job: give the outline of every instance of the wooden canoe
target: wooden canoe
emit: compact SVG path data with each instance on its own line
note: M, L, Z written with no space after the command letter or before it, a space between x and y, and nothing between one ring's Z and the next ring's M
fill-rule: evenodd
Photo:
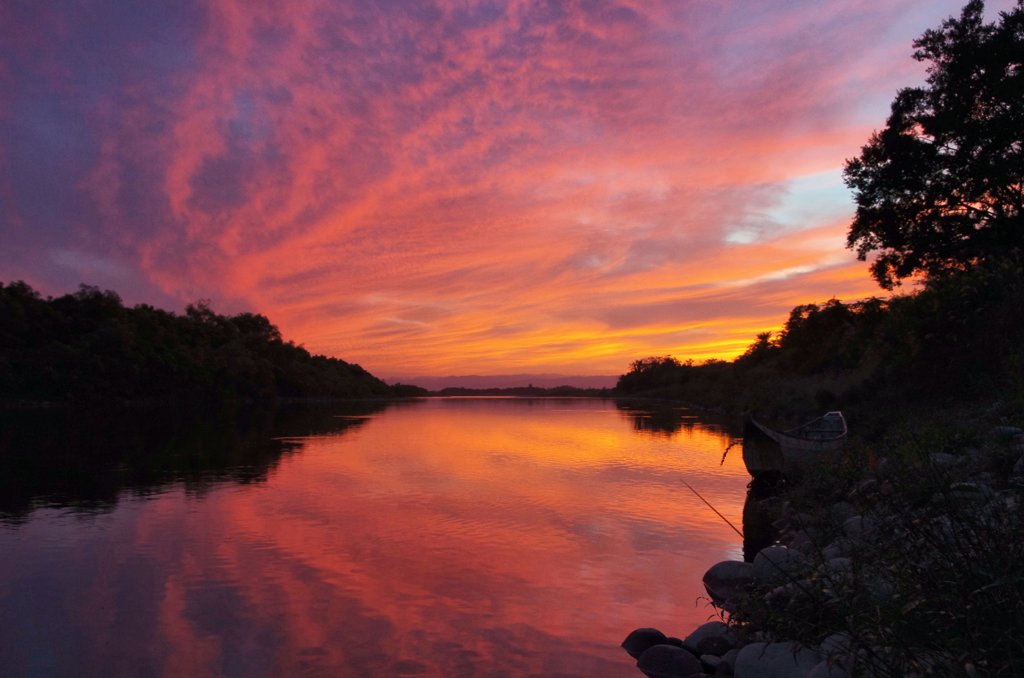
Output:
M841 412L833 411L795 428L784 431L777 431L764 425L748 414L744 423L743 459L749 473L755 477L769 473L784 473L795 465L809 461L824 454L841 449L845 443L848 432L846 421Z

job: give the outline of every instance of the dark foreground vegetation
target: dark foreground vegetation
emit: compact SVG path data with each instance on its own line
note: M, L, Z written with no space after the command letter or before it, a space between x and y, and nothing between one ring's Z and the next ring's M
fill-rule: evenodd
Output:
M778 333L764 332L736 361L695 364L668 356L637 360L617 384L621 393L672 398L733 412L751 410L783 420L807 419L829 409L843 409L851 426L851 439L842 453L808 462L772 487L753 482L744 509L745 542L759 525L778 530L745 553L745 560L712 564L703 581L722 618L687 635L687 629L665 629L686 638L678 642L654 629L640 628L623 644L648 676L734 675L740 678L763 676L1024 676L1024 363L1024 0L989 25L979 0L916 41L915 59L929 63L927 86L901 90L885 125L845 168L858 205L847 242L862 260L872 254L871 272L882 288L892 290L903 280L915 277L918 289L889 299L798 305Z
M24 282L0 283L0 400L11 402L75 402L88 401L156 402L172 400L224 401L287 398L381 398L420 394L414 387L390 386L353 363L310 353L302 347L282 339L279 330L264 316L246 312L231 317L215 313L204 302L188 306L183 316L146 305L126 307L116 293L83 285L76 293L45 299Z

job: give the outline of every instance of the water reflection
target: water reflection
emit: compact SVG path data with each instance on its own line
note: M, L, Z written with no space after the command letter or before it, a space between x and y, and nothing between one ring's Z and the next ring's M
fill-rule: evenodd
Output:
M725 417L705 412L699 414L685 406L666 402L646 400L625 400L615 401L616 408L631 422L635 431L671 436L682 430L710 429L727 433L736 423Z
M215 464L200 472L181 464L143 492L123 490L104 513L83 516L53 507L40 508L0 530L0 665L19 673L53 675L392 675L480 676L562 675L621 676L636 671L617 645L632 627L651 625L681 634L713 614L702 600L701 576L711 562L739 556L737 535L678 482L684 477L737 525L748 479L738 457L719 464L728 436L714 426L682 425L675 434L640 435L608 401L451 399L388 408L363 418L340 412L298 425L260 421L236 436L237 451L223 454L261 471L235 477L237 466ZM220 478L198 494L187 489L204 478ZM254 444L257 462L242 453ZM132 455L114 454L115 466Z
M21 520L33 509L42 506L66 507L80 511L101 511L113 509L123 492L146 496L172 483L182 483L189 493L202 493L219 482L264 482L283 456L301 448L301 444L279 436L340 434L364 423L369 416L386 408L388 403L362 402L331 408L326 414L323 406L304 405L228 408L217 411L182 408L107 408L103 409L35 408L0 410L0 520Z
M777 507L766 501L779 495L783 489L781 483L768 479L761 478L750 481L743 507L743 555L745 561L752 562L760 550L776 542L779 532L772 522L777 518Z

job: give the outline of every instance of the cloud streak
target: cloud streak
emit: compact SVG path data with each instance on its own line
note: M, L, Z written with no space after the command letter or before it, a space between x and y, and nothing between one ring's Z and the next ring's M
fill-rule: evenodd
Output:
M617 0L567 2L329 2L303 0L275 7L225 0L212 4L152 3L127 12L120 3L6 4L0 14L0 129L0 272L57 294L83 280L116 288L130 300L177 306L203 296L225 311L257 309L310 349L354 360L379 374L556 370L588 374L621 372L630 360L652 353L701 358L739 353L757 331L777 326L794 303L874 293L866 271L841 245L851 209L837 172L882 121L895 89L922 77L909 55L911 38L958 9L957 4L906 0L881 7L855 0L789 3L784 9L746 2L698 4Z

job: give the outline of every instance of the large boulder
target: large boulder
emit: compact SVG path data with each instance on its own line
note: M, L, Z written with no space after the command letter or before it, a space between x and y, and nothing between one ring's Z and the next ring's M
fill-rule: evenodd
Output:
M723 609L730 610L732 606L729 601L737 599L754 581L753 565L745 562L729 560L718 563L710 568L703 577L703 582L708 593L714 603Z
M700 661L693 653L674 645L660 644L649 647L639 658L637 666L643 673L651 678L685 678L694 674L700 674L704 671Z
M636 629L629 634L623 641L621 645L634 659L638 659L647 649L655 645L662 644L667 644L667 638L664 633L657 629L646 627Z
M725 623L718 621L704 623L683 639L683 647L698 655L709 654L720 656L735 646L735 636Z
M741 649L736 659L735 668L735 678L805 678L821 661L821 657L816 651L793 642L769 643L758 642L750 644Z
M766 583L781 583L793 579L806 564L806 559L801 552L777 544L765 548L758 552L753 562L753 574L759 580Z

